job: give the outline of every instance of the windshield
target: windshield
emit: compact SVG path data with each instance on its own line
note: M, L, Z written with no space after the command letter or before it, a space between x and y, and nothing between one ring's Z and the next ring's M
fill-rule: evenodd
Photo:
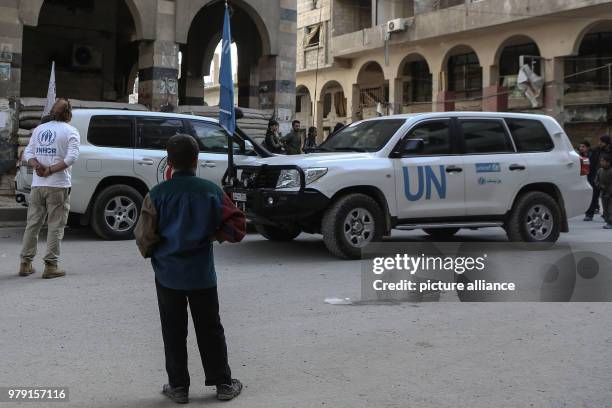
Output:
M319 150L324 151L353 151L374 152L382 149L405 122L405 119L386 119L382 120L376 120L363 122L344 128L319 146Z

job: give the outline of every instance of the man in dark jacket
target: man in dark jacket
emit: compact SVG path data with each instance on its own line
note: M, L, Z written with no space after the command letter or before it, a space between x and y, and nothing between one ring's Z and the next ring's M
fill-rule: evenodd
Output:
M220 320L215 267L213 259L213 238L222 241L239 242L244 236L246 225L244 216L218 186L209 181L196 177L199 148L194 138L187 135L176 135L168 141L168 162L174 170L172 178L154 187L145 198L140 218L135 231L137 244L142 255L150 259L154 270L169 384L164 385L162 392L176 403L187 403L190 380L187 365L187 348L186 343L188 322L187 303L190 307L200 353L206 377L205 385L216 386L218 400L229 400L240 394L243 385L231 376L223 327Z
M591 150L589 159L590 163L588 178L589 183L593 186L593 194L591 203L585 214L584 221L592 221L595 213L599 206L601 191L595 180L595 178L600 167L600 157L603 153L608 155L612 154L611 139L608 135L600 136L599 146Z
M611 165L612 157L607 154L602 154L600 157L600 167L597 173L596 182L601 191L603 213L603 217L606 223L603 229L612 229L612 170Z
M300 130L301 122L295 119L292 123L292 131L286 135L281 138L281 142L285 145L285 150L288 155L297 155L301 154L302 144L302 140L301 136L299 132Z

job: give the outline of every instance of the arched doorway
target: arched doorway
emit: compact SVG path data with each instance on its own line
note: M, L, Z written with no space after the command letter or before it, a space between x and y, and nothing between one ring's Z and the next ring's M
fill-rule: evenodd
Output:
M361 113L363 119L374 117L381 114L385 115L388 113L389 97L389 84L385 79L382 67L376 62L373 61L365 63L358 74L357 81L358 99L357 97L358 106L356 111Z
M38 19L38 26L23 26L23 62L21 86L21 95L27 97L45 97L47 92L51 62L56 61L56 83L58 96L86 100L94 100L128 102L128 96L132 93L134 68L138 63L138 46L135 22L129 7L124 0L86 0L80 1L48 0L43 3Z
M587 139L596 144L598 135L610 133L612 129L612 105L610 98L612 91L611 81L612 75L612 33L612 21L606 20L587 27L578 40L579 45L577 55L565 57L564 105L566 113L566 120L565 127L573 142L577 144L580 140Z
M468 46L462 45L454 48L449 52L446 59L445 68L447 73L448 89L452 94L455 102L454 105L455 110L472 110L477 111L482 109L483 79L482 68L478 57L474 50Z
M541 75L543 71L543 61L540 57L540 51L538 46L530 37L520 35L512 37L504 42L498 51L497 64L499 68L499 76L498 85L508 91L508 110L519 110L532 109L532 105L521 90L516 87L517 83L518 74L521 67L520 63L522 57L523 63L529 65L535 74ZM543 103L543 93L540 97L540 104Z
M264 82L273 81L276 71L268 72L271 64L266 54L269 49L269 40L263 24L257 12L241 1L233 1L230 9L233 40L237 48L237 97L239 106L252 108L271 109L274 105L274 88ZM214 2L201 8L193 19L189 29L187 43L181 47L182 56L181 75L179 86L179 103L193 105L202 104L204 95L203 82L203 76L216 74L211 68L215 59L215 52L221 39L223 18L225 7L223 2Z
M296 103L295 118L301 122L303 127L313 126L314 121L313 116L313 111L312 100L310 92L308 88L303 85L301 85L296 88Z
M347 124L347 99L341 84L336 81L328 81L322 88L319 96L318 107L318 115L317 126L319 130L319 137L325 139L333 130L337 123Z
M398 91L402 94L398 101L401 105L401 109L399 113L407 113L426 112L431 111L432 105L432 75L427 61L420 54L410 54L401 62L398 74L399 84Z

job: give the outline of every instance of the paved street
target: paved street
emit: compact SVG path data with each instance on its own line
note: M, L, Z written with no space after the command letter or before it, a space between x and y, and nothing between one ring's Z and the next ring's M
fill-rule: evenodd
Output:
M338 261L329 255L319 238L306 235L289 244L273 244L254 234L239 246L217 245L215 249L218 269L222 320L225 326L233 373L247 385L242 396L227 405L235 407L425 407L612 407L612 304L463 304L451 302L368 306L334 306L323 303L326 297L360 297L360 262ZM68 230L62 251L69 277L45 282L38 274L24 279L16 276L22 229L0 229L0 363L0 386L69 386L71 407L159 407L174 406L158 393L166 379L153 276L149 263L138 256L134 242L100 242L89 230ZM214 389L206 386L193 335L189 339L192 404L221 405L214 398ZM612 242L612 232L601 230L602 223L572 222L572 233L563 237L566 241ZM460 233L463 239L505 240L501 230ZM401 233L392 239L423 239L423 233ZM49 406L28 402L22 406Z

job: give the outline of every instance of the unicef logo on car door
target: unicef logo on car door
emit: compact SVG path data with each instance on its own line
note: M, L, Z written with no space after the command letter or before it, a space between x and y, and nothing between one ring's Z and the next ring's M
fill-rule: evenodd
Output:
M38 140L40 145L43 146L48 146L52 145L55 141L56 140L56 136L54 132L50 130L47 130L38 135Z
M173 167L168 164L167 157L164 157L160 162L158 166L157 173L157 179L158 183L160 183L164 181L170 180L172 177Z

